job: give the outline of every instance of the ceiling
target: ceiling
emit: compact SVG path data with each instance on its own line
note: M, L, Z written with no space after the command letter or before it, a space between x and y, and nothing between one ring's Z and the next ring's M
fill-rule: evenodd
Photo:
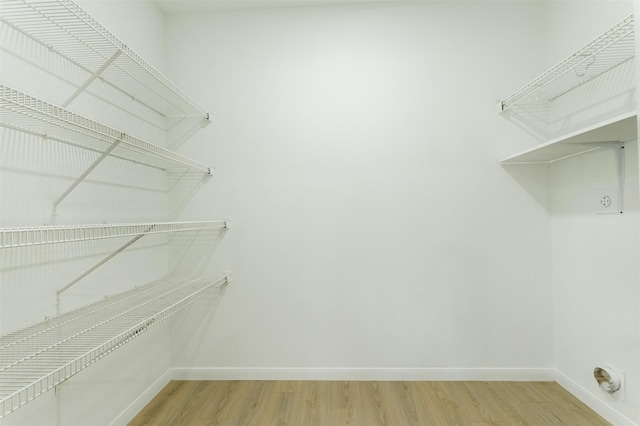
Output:
M240 10L303 7L328 6L353 4L374 3L407 2L411 1L416 2L425 0L155 0L155 2L163 12L168 14L191 13L216 12Z

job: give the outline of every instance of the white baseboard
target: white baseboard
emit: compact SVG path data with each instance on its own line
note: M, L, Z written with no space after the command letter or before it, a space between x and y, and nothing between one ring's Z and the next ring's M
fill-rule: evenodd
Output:
M385 381L554 381L554 369L484 368L172 368L171 373L172 380L341 380L364 381L368 380Z
M558 370L555 370L555 381L561 386L606 420L616 426L638 426L638 424L621 414L616 410L601 399L594 395Z
M171 374L171 370L167 370L162 376L153 383L130 405L114 419L110 426L125 426L150 402L172 379Z

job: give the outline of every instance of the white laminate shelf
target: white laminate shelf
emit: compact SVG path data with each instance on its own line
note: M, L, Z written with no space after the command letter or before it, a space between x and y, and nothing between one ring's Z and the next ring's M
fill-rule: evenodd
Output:
M523 164L550 163L590 152L608 146L613 146L637 137L637 115L635 111L599 123L555 139L500 160L501 164Z
M177 277L169 277L159 281L112 297L0 337L0 418L7 415L86 368L93 363L194 302L208 292L229 284L229 275L216 279L192 279Z
M80 147L101 153L164 170L181 170L209 175L212 169L211 167L103 124L4 85L0 85L0 125L9 128Z
M498 103L498 110L501 112L517 106L546 105L563 95L584 84L635 58L634 23L634 16L630 15L596 38L537 77L503 100Z
M36 41L75 66L84 76L83 81L75 94L61 106L66 106L73 98L96 82L104 83L129 97L165 118L193 117L208 120L210 115L180 89L86 12L71 0L2 0L0 7L0 22L32 40Z
M109 224L55 226L0 228L0 249L7 248L13 248L62 243L87 241L101 239L125 237L133 237L152 234L223 229L227 229L230 221L224 220L217 221L165 222L143 223Z

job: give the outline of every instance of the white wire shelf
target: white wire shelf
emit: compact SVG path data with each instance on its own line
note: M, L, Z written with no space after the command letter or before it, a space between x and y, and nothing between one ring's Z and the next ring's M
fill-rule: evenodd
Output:
M220 229L227 229L230 221L224 220L216 221L138 223L126 224L108 224L34 227L0 228L0 248L13 248L49 244L73 242L122 237L131 237L152 234Z
M86 79L73 97L96 81L100 81L125 94L165 118L186 117L198 117L209 120L209 114L181 90L71 0L2 0L0 21L59 55L86 73Z
M194 302L205 293L230 283L227 275L215 280L172 277L111 297L85 307L0 337L0 419L84 369L93 363Z
M565 94L578 87L633 59L635 55L634 28L634 16L630 15L595 39L542 74L499 103L498 108L501 112L518 105L524 106L533 105L546 105Z
M212 173L210 167L166 149L119 131L101 123L97 122L4 85L0 85L0 125L17 130L102 153L108 152L112 156L164 170L178 169L207 174Z
M550 163L594 151L609 145L618 144L637 137L637 115L635 111L599 123L536 146L499 161L503 164L527 164Z

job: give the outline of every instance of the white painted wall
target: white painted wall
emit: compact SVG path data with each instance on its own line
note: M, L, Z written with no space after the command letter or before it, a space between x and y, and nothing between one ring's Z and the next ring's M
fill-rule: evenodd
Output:
M615 192L616 180L614 151L601 152L556 163L550 169L553 277L554 299L554 358L560 382L615 424L636 424L640 418L638 399L638 360L640 348L638 308L640 276L638 262L640 244L638 228L638 164L637 141L632 141L626 145L625 213L621 216L595 215L602 190ZM554 102L550 110L548 133L554 136L636 109L637 68L630 62L599 79ZM547 23L547 68L553 65L633 12L633 2L597 2L550 2ZM627 374L626 402L612 397L597 387L592 373L598 359ZM614 306L612 315L607 315L605 306Z
M234 219L234 228L212 270L231 263L236 282L227 293L214 322L203 324L195 337L174 340L173 365L180 368L313 367L557 367L564 380L632 421L638 421L636 368L638 355L637 186L636 144L627 144L626 212L622 217L595 216L591 210L591 188L611 179L592 170L611 172L611 159L604 153L557 164L548 171L541 166L496 167L495 160L539 142L539 134L525 132L493 114L486 99L499 99L631 13L631 2L551 2L543 4L467 3L402 6L370 6L233 13L204 16L173 16L167 21L168 52L173 64L201 62L201 67L169 66L172 76L213 105L215 123L199 136L209 148L196 150L219 164L214 182L184 213L186 219L204 210ZM591 375L597 357L628 371L628 401L623 403L600 394ZM598 309L605 275L610 299L618 304L622 318L603 318ZM619 82L615 110L626 111L634 107L626 81ZM592 109L589 116L572 117L574 126L597 117L603 111ZM603 348L587 329L599 335L611 329ZM202 49L193 40L206 41L208 49ZM571 128L542 129L551 134ZM186 144L185 153L197 149Z
M551 167L553 257L555 365L562 374L593 395L637 423L639 406L638 359L640 355L638 301L640 297L638 255L640 251L639 242L637 142L633 141L625 146L627 160L626 165L625 205L624 214L595 215L601 187L615 186L615 152L604 151L566 160ZM627 374L627 400L623 402L611 397L599 389L592 375L598 359Z
M626 144L626 167L624 214L596 215L601 188L616 188L616 163L614 150L605 150L555 163L550 168L554 305L554 359L563 384L572 386L573 390L609 406L620 415L619 422L626 418L636 423L640 422L640 363L640 269L638 261L640 253L640 236L637 140ZM633 12L633 2L552 2L550 6L548 59L553 63L575 50ZM599 389L593 377L593 369L598 359L627 374L626 402L614 398ZM635 95L627 98L627 109L635 109ZM604 113L591 115L596 120L603 117ZM609 86L601 83L591 90ZM606 95L610 97L614 91L607 91Z
M61 204L56 217L52 213L53 202L97 156L78 149L28 136L1 128L0 190L1 194L0 226L36 226L44 224L64 224L138 222L165 220L168 213L165 174L154 169L108 158ZM51 391L2 420L2 425L99 425L111 422L169 369L170 363L168 324L162 324L64 383L57 394ZM129 239L117 239L78 244L64 244L23 249L2 250L0 254L0 332L4 334L54 314L55 290L62 287ZM145 238L88 277L62 298L62 309L66 310L151 281L167 273L168 255L164 237ZM4 32L0 51L3 83L54 103L59 103L74 90L65 80L67 69L50 54L10 32ZM163 16L152 2L98 1L79 1L80 5L150 62L160 68L164 68L164 41ZM164 144L164 134L155 127L129 115L127 108L135 108L131 100L113 105L89 95L83 95L70 105L69 109L158 144Z
M231 217L233 224L209 270L231 269L235 276L212 322L203 323L192 335L174 335L172 366L182 368L314 367L323 368L549 368L553 365L550 219L547 210L546 174L533 168L505 171L496 160L535 140L495 113L494 101L518 87L527 71L544 60L544 3L530 2L442 3L304 8L167 17L168 74L214 113L214 122L180 148L183 152L215 163L216 174L182 213L182 219L198 218L204 211L216 217Z

